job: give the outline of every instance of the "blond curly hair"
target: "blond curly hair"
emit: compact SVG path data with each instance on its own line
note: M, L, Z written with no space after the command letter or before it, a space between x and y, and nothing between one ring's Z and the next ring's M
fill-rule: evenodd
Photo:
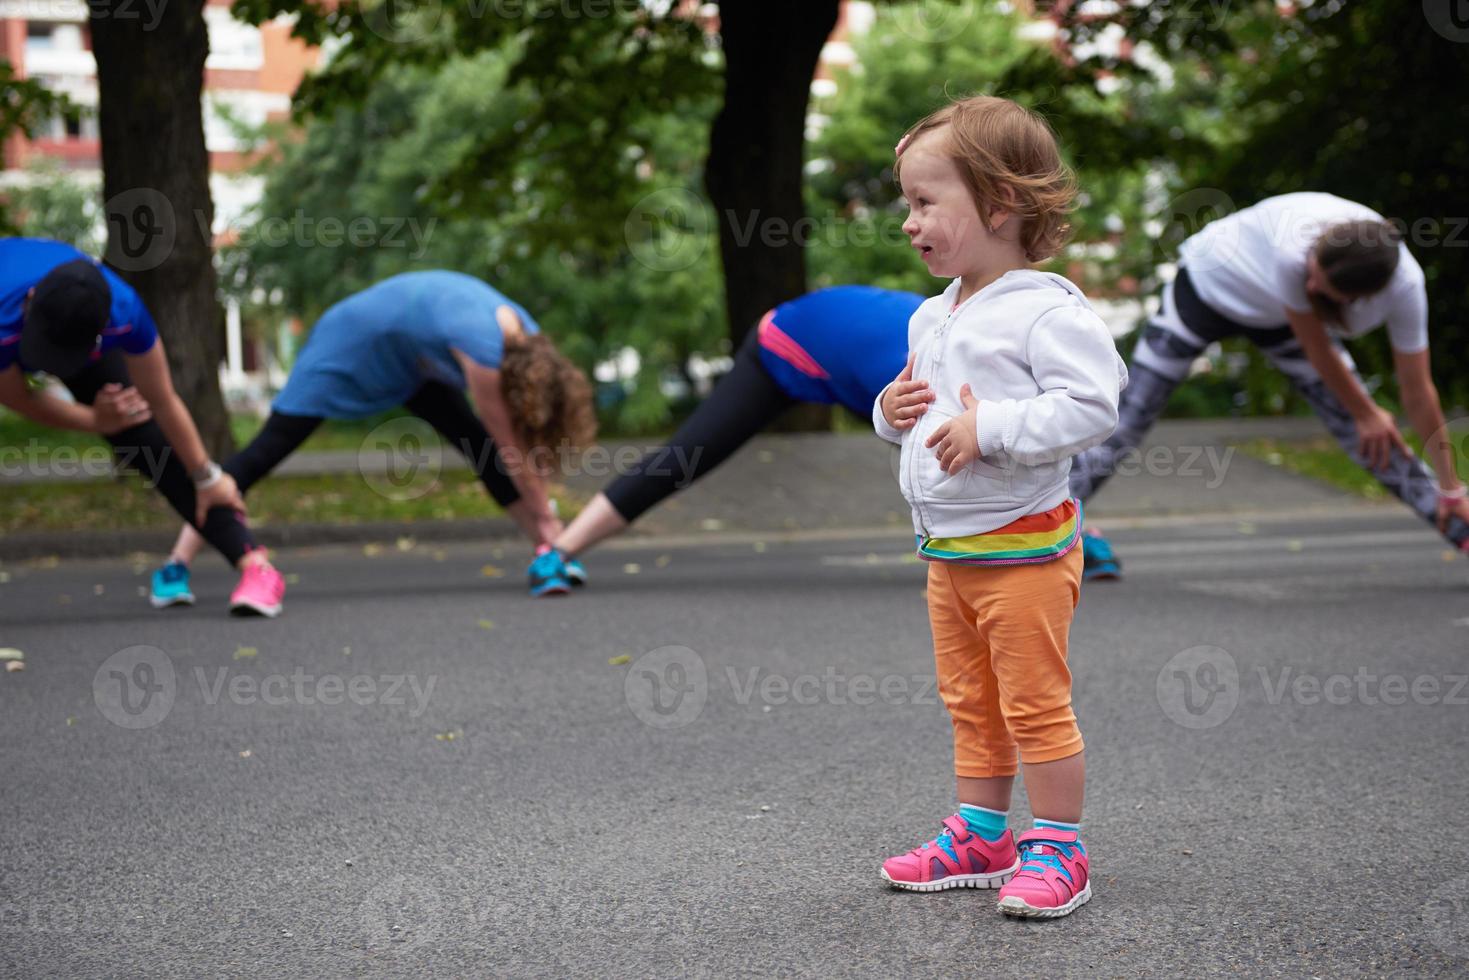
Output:
M543 447L554 449L562 447L585 448L595 439L597 428L592 388L584 372L555 348L550 339L541 334L533 334L507 342L500 367L502 391L518 438L527 452Z
M955 101L925 117L907 131L898 145L895 179L900 176L903 151L919 136L941 130L943 152L955 161L982 217L996 208L1012 212L1022 219L1020 243L1029 262L1040 262L1057 254L1069 239L1072 230L1066 215L1073 209L1077 189L1074 173L1061 159L1055 133L1043 116L1010 100L991 96L977 96Z

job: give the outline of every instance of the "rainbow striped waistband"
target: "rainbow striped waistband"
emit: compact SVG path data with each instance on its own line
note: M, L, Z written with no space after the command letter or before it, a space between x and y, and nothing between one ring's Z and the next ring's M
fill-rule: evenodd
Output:
M1080 501L1072 498L1043 513L1029 515L989 532L961 537L927 538L916 536L919 556L926 560L979 565L1004 565L1047 562L1065 555L1081 540L1082 508Z

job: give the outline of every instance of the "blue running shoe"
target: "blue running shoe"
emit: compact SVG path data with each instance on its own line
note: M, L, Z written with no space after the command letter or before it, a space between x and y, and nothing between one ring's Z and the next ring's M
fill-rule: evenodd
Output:
M1108 540L1096 531L1092 530L1085 533L1082 540L1084 562L1083 580L1121 579L1121 562L1114 554Z
M566 578L572 586L584 586L588 580L587 572L581 562L575 558L564 558L564 573Z
M532 597L568 594L572 588L566 574L566 569L563 557L559 551L549 547L538 552L528 569L529 590Z
M176 605L193 605L196 599L190 588L190 571L188 566L180 562L174 561L153 572L150 601L153 608L160 609Z

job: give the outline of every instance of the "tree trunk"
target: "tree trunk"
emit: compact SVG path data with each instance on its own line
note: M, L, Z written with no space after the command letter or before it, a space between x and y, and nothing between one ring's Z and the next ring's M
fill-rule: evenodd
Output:
M159 326L175 387L193 416L207 449L218 459L232 450L233 442L218 382L218 368L224 352L223 314L216 297L216 276L212 259L212 202L208 183L209 161L204 137L201 97L209 38L203 16L204 0L173 0L146 16L126 17L109 8L91 17L90 26L97 67L104 207L108 233L106 260L137 290Z
M725 279L728 326L735 349L764 312L807 291L804 246L814 235L804 218L803 183L805 124L810 88L821 49L837 23L839 0L730 0L720 6L720 32L726 67L723 107L713 123L705 172L706 188L715 210ZM830 428L830 411L824 406L803 406L785 419L782 427Z

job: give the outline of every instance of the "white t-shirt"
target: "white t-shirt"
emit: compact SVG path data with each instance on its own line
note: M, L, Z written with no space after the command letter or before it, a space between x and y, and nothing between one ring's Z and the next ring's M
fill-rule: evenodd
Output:
M1218 313L1246 327L1277 327L1286 324L1286 309L1302 312L1312 309L1305 289L1307 257L1321 234L1333 225L1354 220L1382 220L1381 216L1366 206L1325 193L1301 192L1272 197L1215 221L1183 243L1179 255L1200 298ZM1393 349L1407 354L1428 348L1426 288L1423 270L1404 245L1400 245L1400 259L1396 272L1385 288L1373 295L1352 301L1343 308L1343 325L1328 327L1341 336L1358 337L1386 322Z

